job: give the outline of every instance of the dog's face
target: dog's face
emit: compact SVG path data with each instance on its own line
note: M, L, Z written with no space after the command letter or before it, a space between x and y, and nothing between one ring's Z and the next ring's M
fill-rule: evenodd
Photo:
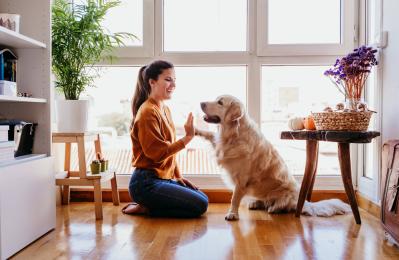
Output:
M201 108L205 114L204 119L206 122L213 123L227 124L228 123L235 122L242 118L245 112L243 104L236 98L232 96L228 95L224 95L218 97L215 101L205 102L201 102Z

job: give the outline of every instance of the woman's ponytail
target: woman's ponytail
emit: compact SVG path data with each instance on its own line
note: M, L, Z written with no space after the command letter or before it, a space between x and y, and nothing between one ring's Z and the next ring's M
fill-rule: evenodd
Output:
M148 66L144 66L140 68L138 75L135 92L132 101L132 112L133 116L132 120L131 127L133 126L134 120L140 107L148 98L150 94L150 86L148 85L148 81L144 78L146 78L145 74L145 70Z

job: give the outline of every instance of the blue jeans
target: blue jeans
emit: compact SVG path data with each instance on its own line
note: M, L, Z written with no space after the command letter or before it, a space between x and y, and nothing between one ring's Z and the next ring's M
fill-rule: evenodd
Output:
M208 205L208 197L203 192L186 187L173 180L159 179L154 170L146 169L140 169L136 168L133 173L129 185L129 194L134 201L144 206L148 209L151 216L168 217L183 217L181 218L197 217L206 212Z

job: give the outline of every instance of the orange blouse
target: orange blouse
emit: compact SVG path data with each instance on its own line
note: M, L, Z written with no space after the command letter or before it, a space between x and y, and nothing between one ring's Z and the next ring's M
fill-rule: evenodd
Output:
M141 106L138 111L134 121L133 127L131 131L131 137L133 148L133 155L132 162L133 166L138 168L153 169L155 170L159 178L166 179L180 178L181 176L179 169L176 163L176 153L185 148L184 142L182 140L176 141L176 134L174 125L172 121L170 111L168 107L164 104L164 114L156 101L149 97Z

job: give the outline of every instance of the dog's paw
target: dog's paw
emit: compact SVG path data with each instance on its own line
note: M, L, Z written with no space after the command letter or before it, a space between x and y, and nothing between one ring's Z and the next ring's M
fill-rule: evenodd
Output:
M249 202L248 207L250 210L265 209L265 203L263 201L259 200L253 200Z
M238 220L239 219L239 215L238 213L230 212L226 214L225 219L225 220L230 221Z

